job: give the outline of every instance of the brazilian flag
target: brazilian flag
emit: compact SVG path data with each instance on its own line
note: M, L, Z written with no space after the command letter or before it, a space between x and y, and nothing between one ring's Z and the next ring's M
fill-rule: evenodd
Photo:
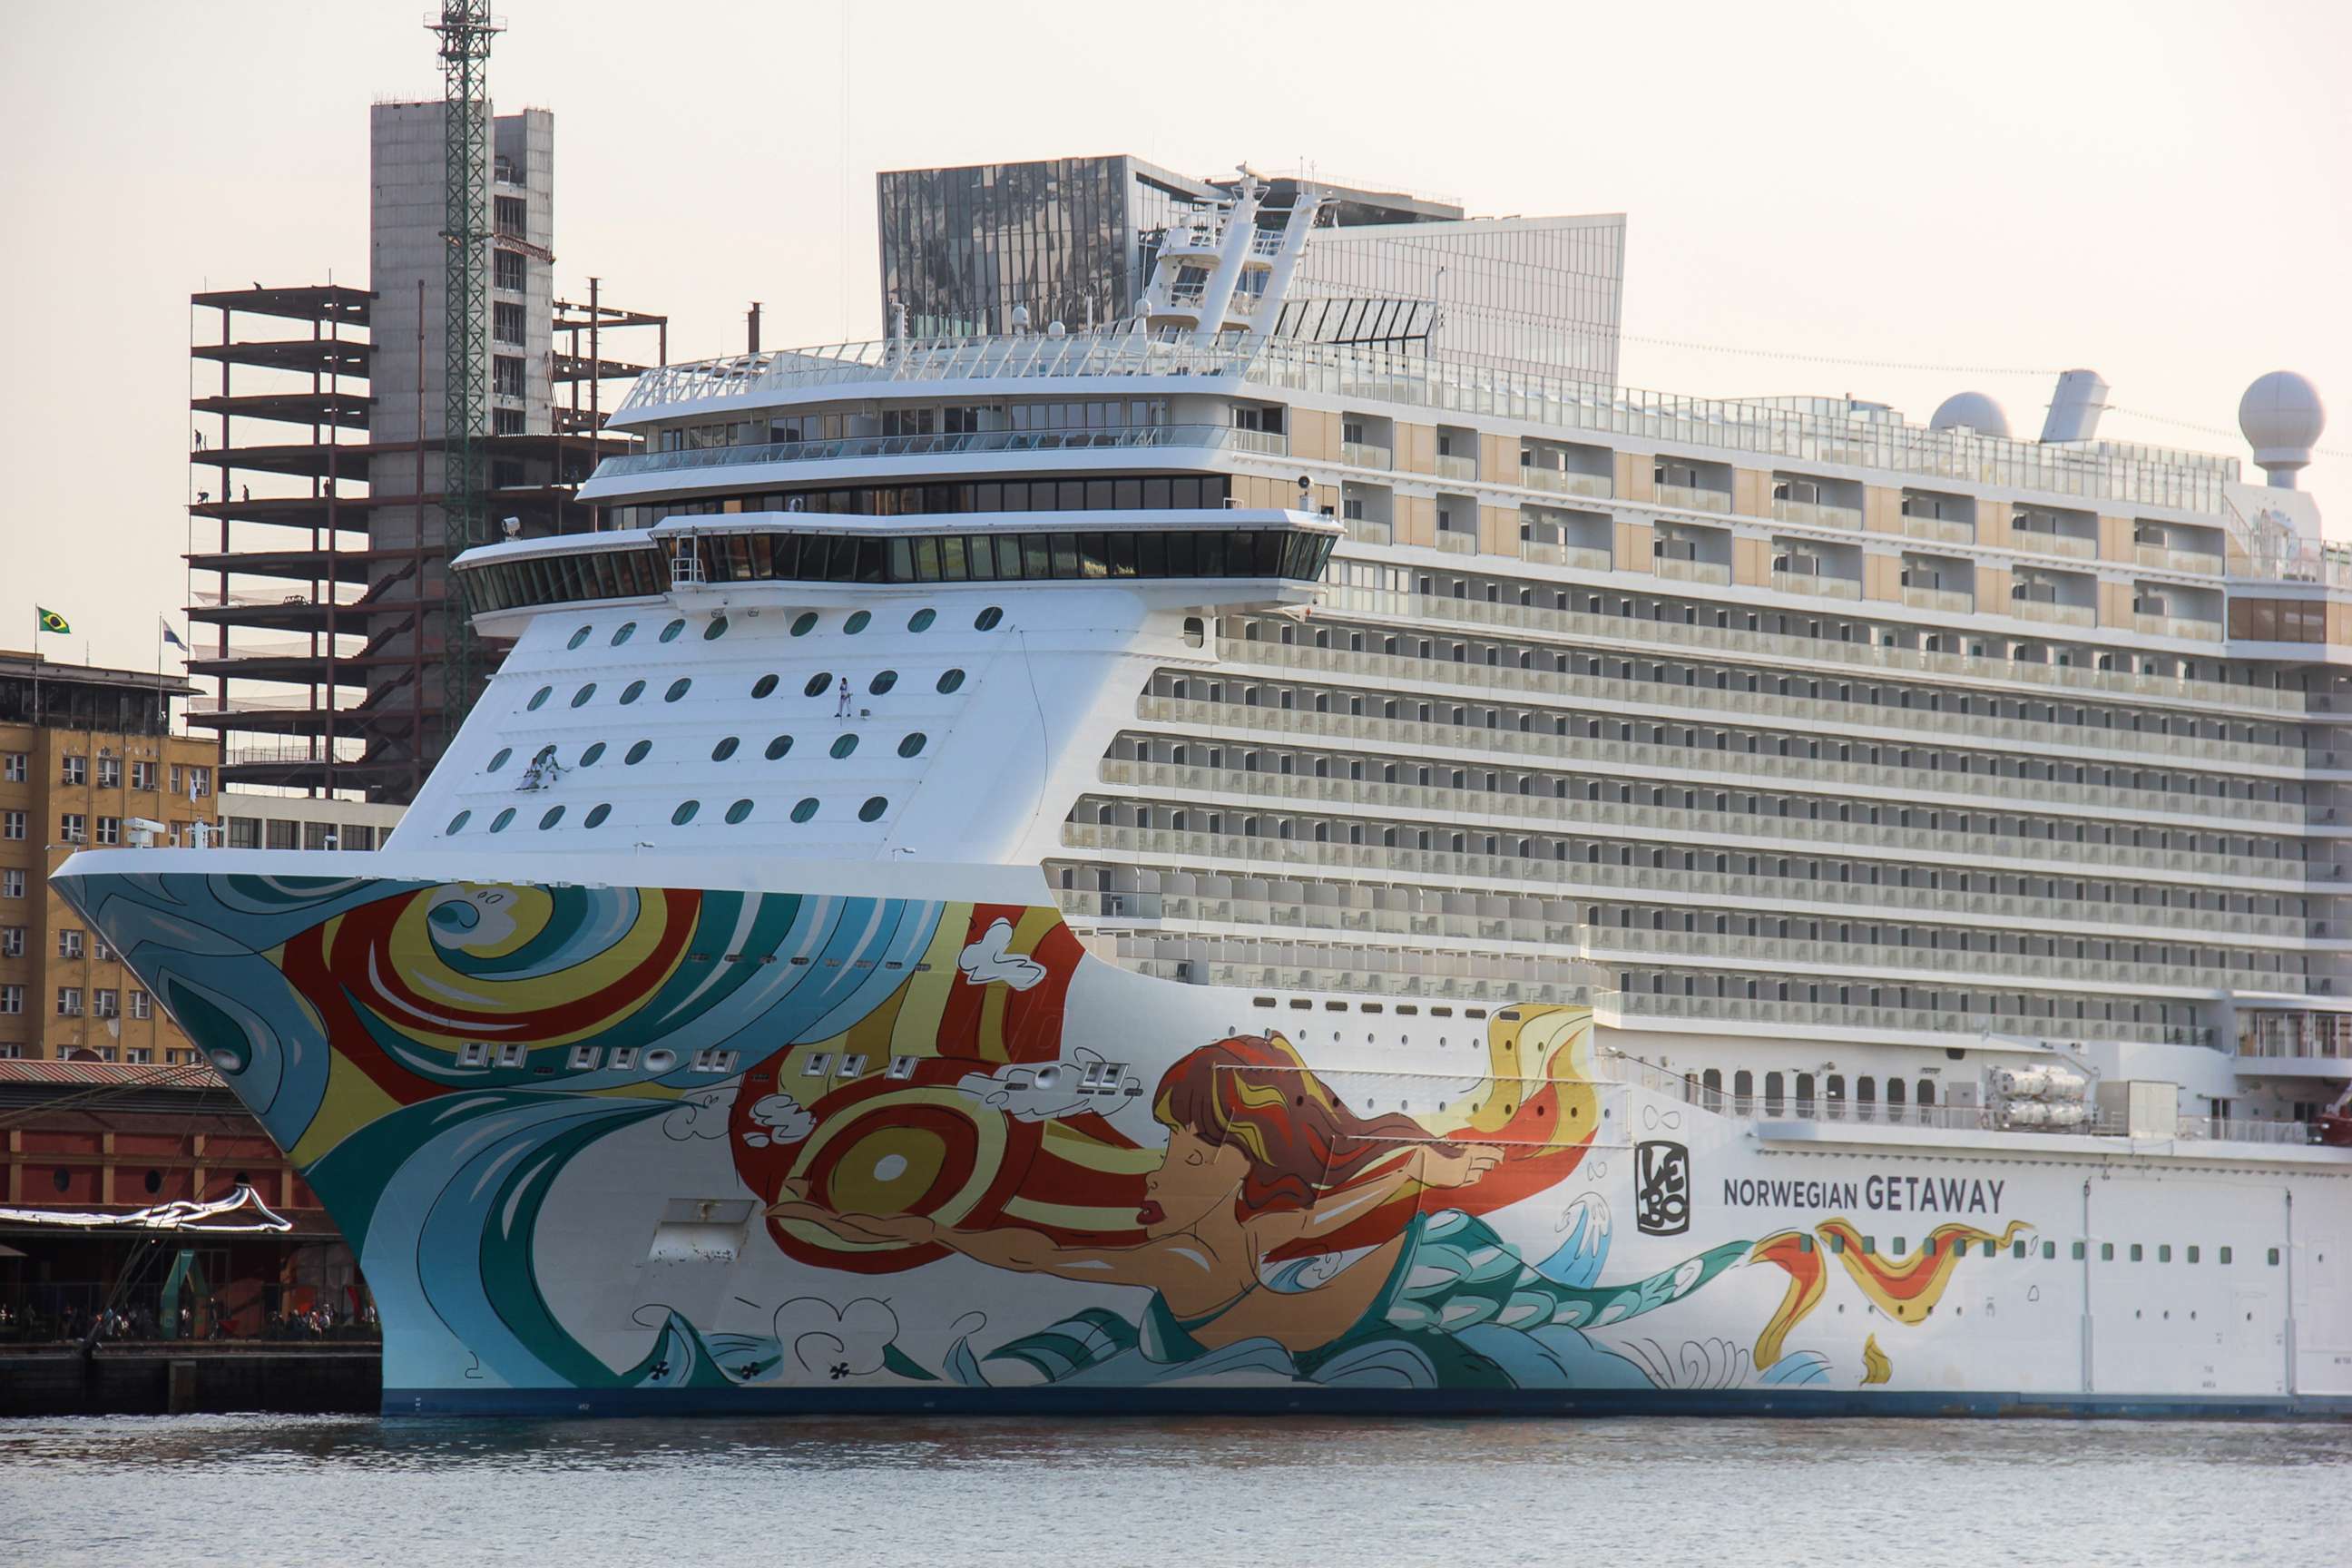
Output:
M63 634L69 634L71 629L65 617L54 611L37 606L37 629L42 632Z

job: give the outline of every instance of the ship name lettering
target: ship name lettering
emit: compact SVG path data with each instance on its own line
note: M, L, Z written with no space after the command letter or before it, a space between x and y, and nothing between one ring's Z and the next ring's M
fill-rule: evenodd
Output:
M1997 1214L2001 1211L2005 1180L1888 1174L1871 1176L1860 1183L1799 1179L1725 1178L1721 1199L1727 1207L1757 1207L1865 1210L1888 1213L1958 1214Z

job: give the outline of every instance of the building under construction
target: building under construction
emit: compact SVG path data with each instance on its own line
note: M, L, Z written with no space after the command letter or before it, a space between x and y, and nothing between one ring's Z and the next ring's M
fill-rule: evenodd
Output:
M443 55L454 86L450 100L377 103L373 110L370 287L337 283L211 290L193 295L189 673L213 689L191 704L190 722L222 731L226 782L409 800L492 668L467 642L462 606L451 604L446 563L455 550L517 530L524 538L592 529L594 511L573 497L600 458L625 446L600 431L630 377L667 358L667 318L606 305L593 279L582 300L557 299L553 284L552 116L543 109L494 116L479 94L479 60L461 85L446 24Z

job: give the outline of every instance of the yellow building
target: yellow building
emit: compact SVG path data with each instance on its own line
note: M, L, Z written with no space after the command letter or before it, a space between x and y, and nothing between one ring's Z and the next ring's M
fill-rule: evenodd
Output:
M0 1058L62 1058L81 1050L110 1061L165 1063L194 1059L194 1047L141 983L48 886L48 874L77 848L99 845L191 842L194 826L215 823L219 742L169 733L169 700L190 689L178 677L49 662L26 654L0 651Z

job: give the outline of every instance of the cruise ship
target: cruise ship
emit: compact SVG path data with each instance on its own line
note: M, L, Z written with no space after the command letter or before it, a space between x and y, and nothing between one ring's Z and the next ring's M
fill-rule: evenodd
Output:
M195 1039L335 1214L379 1305L387 1413L1115 1412L2296 1415L2352 1414L2352 572L2295 482L2322 422L2308 384L2282 372L2251 388L2242 413L2266 484L2230 458L2100 438L2105 383L2068 372L2039 439L2014 437L1990 398L1960 391L1925 426L1851 398L1676 398L1360 327L1427 313L1286 309L1329 228L1311 180L1278 206L1246 175L1159 233L1148 288L1117 318L935 336L896 315L883 342L673 364L644 375L611 423L636 444L595 474L596 531L474 549L453 570L502 664L400 826L375 853L87 849L56 880Z

